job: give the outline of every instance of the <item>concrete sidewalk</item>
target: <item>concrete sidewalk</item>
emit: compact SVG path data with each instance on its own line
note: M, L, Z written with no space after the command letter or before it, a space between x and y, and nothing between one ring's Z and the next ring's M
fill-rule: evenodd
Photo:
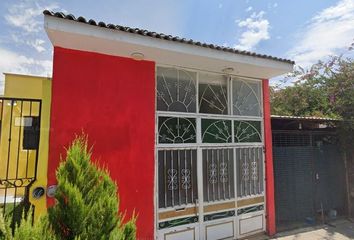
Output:
M330 223L330 224L320 226L303 228L285 232L280 233L270 239L279 240L341 240L354 239L354 223L348 220L341 219Z

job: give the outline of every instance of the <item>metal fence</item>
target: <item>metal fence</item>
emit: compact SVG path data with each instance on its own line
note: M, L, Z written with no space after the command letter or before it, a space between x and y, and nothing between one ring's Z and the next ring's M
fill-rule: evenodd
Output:
M29 195L29 189L36 179L37 173L38 154L40 130L41 100L33 99L5 98L3 96L0 100L0 191L0 212L6 217L12 219L12 225L20 219L23 212L27 212L30 208Z
M337 136L333 132L299 131L273 131L273 154L275 186L276 214L277 226L278 230L284 230L308 224L312 224L322 219L322 214L328 217L331 210L335 210L338 215L345 215L345 174L344 163L341 157Z

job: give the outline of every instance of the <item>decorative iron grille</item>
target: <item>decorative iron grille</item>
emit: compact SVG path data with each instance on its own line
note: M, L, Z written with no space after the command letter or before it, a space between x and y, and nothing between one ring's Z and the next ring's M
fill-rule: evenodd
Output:
M182 149L180 150L162 150L158 151L158 170L160 175L159 180L159 207L162 208L172 207L190 204L194 204L197 198L197 167L196 150L186 149Z
M203 174L204 196L204 202L211 202L225 200L234 198L234 171L233 150L232 148L226 149L203 149Z
M236 148L236 161L237 165L236 169L238 169L237 189L238 197L246 197L248 196L262 194L264 189L263 182L263 147L248 147L246 148Z

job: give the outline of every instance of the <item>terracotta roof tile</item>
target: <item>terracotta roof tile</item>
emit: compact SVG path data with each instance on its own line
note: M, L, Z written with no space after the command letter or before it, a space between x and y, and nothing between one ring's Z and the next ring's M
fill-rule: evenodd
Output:
M295 62L291 60L280 58L262 54L258 54L253 52L245 51L238 50L233 48L220 46L213 44L203 43L189 39L181 38L177 36L165 35L167 34L152 32L147 30L136 28L131 28L118 25L111 24L107 24L101 21L97 23L94 19L86 20L83 16L76 17L71 14L65 14L61 12L53 12L48 10L44 10L43 14L55 17L69 20L83 23L95 26L107 28L136 34L164 40L178 42L186 44L194 45L217 50L227 52L244 55L251 56L283 62L293 64L295 64Z

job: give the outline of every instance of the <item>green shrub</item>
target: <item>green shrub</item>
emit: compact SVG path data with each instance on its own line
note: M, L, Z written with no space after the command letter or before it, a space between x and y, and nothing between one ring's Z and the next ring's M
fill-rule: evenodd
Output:
M91 161L91 149L88 149L87 140L87 136L78 136L72 143L68 149L66 160L61 162L57 170L56 175L58 183L55 195L55 205L48 209L48 214L41 218L32 225L32 215L29 213L27 218L23 212L21 222L13 229L11 226L11 221L6 220L0 215L0 240L61 240L65 239L72 240L84 240L88 239L101 240L132 240L136 239L136 219L135 215L128 221L123 224L124 216L118 212L119 206L119 200L117 196L117 187L110 177L107 170L99 167Z
M119 201L117 197L117 187L110 177L107 170L99 166L91 161L91 149L88 149L87 138L84 136L78 136L72 143L67 152L66 160L62 162L57 170L56 175L58 183L55 196L56 200L56 204L48 210L49 216L49 221L59 239L73 239L77 238L84 239L135 239L135 217L127 223L123 224L123 216L118 212L119 206Z
M14 229L11 227L12 221L9 221L9 219L5 219L1 214L0 217L0 239L3 240L55 240L57 239L54 234L49 224L47 216L42 217L33 224L32 214L28 214L26 218L23 211L22 217L20 223L15 225ZM30 209L29 212L33 212Z

